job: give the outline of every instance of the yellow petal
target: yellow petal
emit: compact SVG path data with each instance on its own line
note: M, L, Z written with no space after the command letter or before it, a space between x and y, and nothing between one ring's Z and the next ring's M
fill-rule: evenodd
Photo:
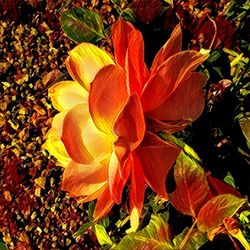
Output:
M43 148L45 149L58 160L58 163L63 167L65 167L72 161L68 154L64 145L62 141L61 142L62 124L65 116L67 112L62 112L64 113L60 113L55 116L52 123L52 127L49 131L46 136L47 138L46 142L43 144Z
M104 135L104 134L97 129L90 115L88 105L86 104L78 104L69 111L65 117L63 124L63 131L61 137L66 149L71 158L76 162L83 164L90 164L93 160L98 161L102 160L112 153L112 144Z
M108 53L92 44L86 43L82 43L76 47L71 51L70 50L69 55L66 61L66 66L71 76L74 80L78 82L88 90L90 89L90 84L94 79L97 72L103 67L110 64L114 64L114 61Z
M51 98L53 106L58 110L61 111L66 111L71 109L72 108L76 105L82 103L87 103L88 101L88 93L79 83L72 81L62 81L53 85L49 90L49 97Z

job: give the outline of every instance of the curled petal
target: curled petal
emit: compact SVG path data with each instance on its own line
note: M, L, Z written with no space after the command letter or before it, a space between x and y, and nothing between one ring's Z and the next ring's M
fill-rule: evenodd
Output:
M52 127L49 131L46 136L46 141L43 145L44 150L45 149L58 160L59 164L64 167L67 167L71 160L72 160L69 156L65 147L62 141L61 140L62 129L63 123L64 118L67 113L68 112L64 112L58 114L53 118Z
M147 184L158 194L167 199L168 198L166 190L165 185L166 178L169 171L172 166L180 153L180 149L177 148L171 144L164 141L160 139L157 135L147 132L145 135L144 139L140 146L135 151L140 160L141 164L146 180Z
M158 67L163 63L171 56L181 51L182 41L182 35L181 26L179 25L177 25L173 31L169 39L159 51L156 55L152 64L151 70L151 74L155 73L156 72Z
M108 213L115 203L112 198L110 193L108 185L106 185L106 187L103 192L101 196L98 199L95 207L94 214L93 213L94 220L98 220L103 217Z
M109 134L112 138L112 129L115 119L127 100L128 94L126 85L125 74L124 70L120 66L116 65L108 65L100 70L97 75L91 86L89 100L89 107L91 115L97 127L102 131Z
M72 81L62 81L53 85L49 90L48 94L52 101L53 106L58 110L62 112L63 111L67 111L74 107L76 105L82 103L87 103L88 101L88 93L79 83Z
M156 74L151 77L148 82L144 87L141 99L144 112L148 112L157 108L166 101L176 88L178 87L182 80L190 77L191 71L195 70L207 57L207 55L203 55L195 51L184 51L176 54L172 56L158 68Z
M75 162L71 162L67 168L65 169L63 174L62 189L70 193L71 196L87 196L92 195L102 188L107 184L107 163L101 163L97 162L87 165L79 164Z
M67 114L64 119L63 127L62 140L69 155L73 160L79 163L83 164L87 164L91 163L94 159L99 161L105 158L112 153L112 145L103 135L96 127L91 118L89 112L87 104L79 104L70 110Z
M203 73L197 72L192 72L187 79L183 79L176 89L172 93L166 101L160 106L154 110L150 111L148 114L149 116L159 120L168 122L175 121L186 121L186 125L197 119L201 114L203 110L205 101L203 87L207 81L207 77Z
M110 55L105 51L99 48L92 44L88 43L82 43L69 52L69 56L66 60L66 66L71 76L75 81L79 83L89 91L90 84L94 79L98 71L103 67L110 64L114 64L114 62Z
M143 112L139 98L137 94L135 93L129 97L123 109L119 114L119 115L116 120L113 129L114 133L117 135L118 139L116 143L117 146L123 146L128 149L133 150L139 145L143 138L145 131L145 124Z

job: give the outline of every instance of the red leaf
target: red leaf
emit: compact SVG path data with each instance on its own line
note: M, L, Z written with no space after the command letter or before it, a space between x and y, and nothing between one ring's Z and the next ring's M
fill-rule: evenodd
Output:
M236 190L231 186L228 184L224 182L219 179L213 177L209 175L208 174L207 178L210 188L211 191L214 196L216 195L225 194L231 194L237 197L242 198L242 195Z

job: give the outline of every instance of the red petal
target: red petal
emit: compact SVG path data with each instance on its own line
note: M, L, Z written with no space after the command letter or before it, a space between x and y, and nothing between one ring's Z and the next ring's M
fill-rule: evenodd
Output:
M114 133L118 136L118 139L116 143L117 146L123 146L128 149L133 150L139 145L143 138L145 131L145 124L144 117L141 105L139 98L137 94L133 94L128 99L126 104L123 109L119 114L119 115L116 120L113 129Z
M159 51L156 55L152 64L151 70L151 74L153 74L161 64L165 61L171 56L181 51L182 41L182 35L181 26L179 25L177 25L173 31L169 39Z
M97 127L101 130L111 134L114 121L120 111L124 105L127 99L128 95L126 85L125 75L125 71L119 66L115 65L109 65L104 67L97 73L96 77L91 86L89 100L89 107L91 115Z
M179 149L172 145L160 139L157 135L147 132L143 141L139 147L135 151L138 156L140 160L145 177L148 185L158 194L167 199L167 194L166 190L165 185L166 178L169 171L172 166L180 153L180 149Z
M204 92L202 88L205 84L207 80L206 76L202 73L197 72L193 72L187 79L183 79L178 86L172 93L166 101L159 107L152 111L148 113L149 116L162 121L182 121L186 123L186 125L195 120L200 116L203 110L205 101Z
M143 206L145 187L145 180L143 172L140 161L139 160L135 154L133 156L133 163L131 175L131 180L130 201L130 215L131 227L134 232L137 228L139 224L139 217L141 213Z
M98 220L103 217L108 213L115 203L112 199L110 193L108 185L104 191L97 201L94 212L93 216L95 220Z
M190 75L191 71L195 70L207 57L195 51L184 51L176 54L172 56L165 62L161 65L155 75L152 76L144 87L141 99L142 104L144 112L149 112L157 108L167 100L167 99L172 93L179 85L183 79L187 79Z

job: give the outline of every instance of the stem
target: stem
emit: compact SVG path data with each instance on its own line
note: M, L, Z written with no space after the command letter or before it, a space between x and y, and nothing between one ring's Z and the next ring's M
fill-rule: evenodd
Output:
M217 34L217 27L216 23L212 18L208 16L209 20L213 23L215 31L213 38L209 47L209 49L212 49L212 47L215 41Z
M194 228L197 223L197 218L192 225L188 232L185 236L179 247L179 250L183 249L183 248L187 242L190 237L191 234Z

